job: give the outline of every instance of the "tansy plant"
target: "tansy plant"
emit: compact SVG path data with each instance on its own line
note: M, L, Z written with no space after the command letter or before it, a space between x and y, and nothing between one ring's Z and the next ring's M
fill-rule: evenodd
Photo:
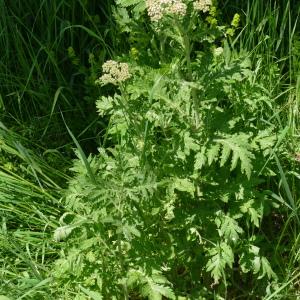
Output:
M75 175L66 193L65 204L68 212L61 219L61 230L56 232L56 239L65 245L53 273L52 292L60 299L235 299L244 293L245 297L251 294L260 297L272 292L277 276L270 266L274 253L266 237L269 229L262 226L264 217L272 208L268 183L275 174L273 170L273 148L280 152L276 126L268 116L275 106L271 96L257 78L246 55L238 55L229 48L227 31L229 27L210 20L218 15L217 2L206 0L119 0L114 12L118 25L130 39L135 50L103 64L103 73L96 83L110 87L110 94L102 97L96 103L99 114L108 121L105 140L99 149L99 154L86 158L80 151L73 167ZM254 282L261 282L259 290Z

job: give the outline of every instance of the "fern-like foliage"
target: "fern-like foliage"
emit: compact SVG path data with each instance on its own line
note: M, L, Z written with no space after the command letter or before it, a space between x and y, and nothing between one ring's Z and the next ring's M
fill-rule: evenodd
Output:
M206 299L212 299L217 293L219 297L226 297L224 290L231 280L252 278L253 282L258 280L273 281L276 277L269 262L271 257L259 232L264 216L272 205L265 183L272 175L272 150L277 142L276 127L266 123L268 112L274 103L252 70L247 56L237 55L231 51L223 35L223 27L212 30L206 20L189 16L175 19L168 15L159 23L151 24L140 10L145 3L139 0L119 0L116 14L118 25L127 32L136 45L134 57L131 52L121 59L127 60L131 74L130 79L112 87L112 93L97 100L96 105L100 116L109 120L105 136L105 144L99 149L99 153L84 160L76 160L72 169L74 176L70 182L64 201L68 213L60 219L61 224L55 233L56 240L64 243L65 247L54 269L53 294L63 289L59 285L63 284L66 300L75 292L84 297L104 299L143 298L152 300L171 299L199 299L201 294ZM224 43L224 53L218 56L210 52L213 35ZM144 27L147 37L134 39ZM195 50L192 45L203 44L204 53ZM186 1L188 14L192 13L192 1ZM94 174L94 181L88 173ZM233 298L239 296L232 293Z

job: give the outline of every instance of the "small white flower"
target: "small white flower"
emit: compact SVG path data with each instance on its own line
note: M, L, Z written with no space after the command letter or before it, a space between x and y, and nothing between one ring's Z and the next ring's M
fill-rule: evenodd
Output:
M127 63L121 63L111 60L109 60L103 64L102 68L104 73L95 83L98 84L105 85L109 83L111 83L115 85L128 79L132 76L131 75L129 71L129 67Z
M186 14L186 10L187 8L186 4L181 1L183 0L146 0L146 5L148 13L149 16L152 21L156 22L162 19L164 15L168 14L172 14L176 15L183 16Z

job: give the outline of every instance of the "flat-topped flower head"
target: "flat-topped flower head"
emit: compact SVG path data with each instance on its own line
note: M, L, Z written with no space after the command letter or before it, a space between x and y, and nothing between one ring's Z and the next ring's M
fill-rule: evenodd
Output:
M94 83L98 84L105 85L109 83L116 85L121 82L125 81L131 77L131 75L129 71L129 67L127 63L120 63L112 60L108 60L103 64L102 69L104 74Z
M210 0L196 0L193 4L195 10L201 11L205 13L209 11L211 6L212 6L212 1Z
M186 4L181 1L183 0L146 0L146 5L148 13L149 16L151 20L156 22L162 19L164 15L171 14L177 15L179 16L183 16L186 14L186 10L187 8Z

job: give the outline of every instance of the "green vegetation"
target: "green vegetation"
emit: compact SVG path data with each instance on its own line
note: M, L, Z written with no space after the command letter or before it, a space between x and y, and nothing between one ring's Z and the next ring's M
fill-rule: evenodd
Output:
M298 1L288 1L184 0L164 1L163 5L157 0L83 1L29 1L25 3L18 1L1 1L0 118L0 300L34 299L65 300L148 299L152 300L173 299L299 299L300 228L299 201L300 160L299 131L300 73L300 6Z

